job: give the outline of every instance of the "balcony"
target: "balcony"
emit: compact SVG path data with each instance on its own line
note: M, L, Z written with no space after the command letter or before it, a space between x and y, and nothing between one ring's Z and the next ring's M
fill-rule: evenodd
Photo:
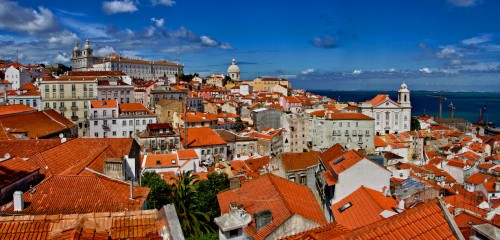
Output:
M109 131L110 129L111 128L107 125L102 125L102 128L105 130Z
M73 111L78 111L79 108L76 106L72 106L71 109Z
M78 121L79 117L78 119L78 116L71 116L71 120L74 121Z
M63 111L67 111L67 108L63 106L64 107L60 107L59 110L65 112Z

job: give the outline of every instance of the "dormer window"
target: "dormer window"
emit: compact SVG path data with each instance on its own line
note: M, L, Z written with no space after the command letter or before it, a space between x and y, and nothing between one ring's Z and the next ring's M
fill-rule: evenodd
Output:
M161 165L161 161L160 160L156 160L156 165Z

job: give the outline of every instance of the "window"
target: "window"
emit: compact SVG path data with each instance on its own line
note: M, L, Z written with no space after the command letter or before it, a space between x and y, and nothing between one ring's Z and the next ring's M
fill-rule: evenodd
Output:
M60 92L64 92L64 85L60 84L59 86Z
M122 126L126 126L127 124L126 125L127 121L125 120L122 121Z
M142 123L144 125L146 125L146 120L143 120Z
M126 131L123 131L122 133L122 137L126 137L127 134Z
M72 84L72 90L73 92L76 91L76 85L74 84Z
M350 122L347 122L347 127L350 127Z
M109 125L107 123L107 120L103 120L103 125L105 126Z
M57 107L57 102L53 102L53 109L56 109Z
M116 136L116 131L113 131L112 134L112 136Z
M49 92L49 85L45 85L45 92Z
M379 120L380 120L380 113L377 113L376 115L376 119Z
M306 177L307 176L303 175L301 176L300 177L300 183L304 185L306 185Z
M98 121L94 121L94 126L97 126L98 125Z
M356 122L356 127L359 127L359 122Z
M116 124L116 120L112 120L112 124L115 125Z
M140 125L140 120L136 120L136 125Z
M105 110L103 110L103 116L106 116L107 115L107 111Z
M132 126L133 126L133 120L129 120L129 125Z
M98 132L95 132L94 135L97 139L99 136Z
M386 111L385 116L386 121L388 121L390 117L390 113L388 111L387 113Z
M56 92L56 85L52 85L52 91L55 92Z

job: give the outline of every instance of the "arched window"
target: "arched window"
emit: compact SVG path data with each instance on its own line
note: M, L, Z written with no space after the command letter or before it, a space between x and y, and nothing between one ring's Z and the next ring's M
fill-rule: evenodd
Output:
M404 95L404 102L407 102L407 95Z

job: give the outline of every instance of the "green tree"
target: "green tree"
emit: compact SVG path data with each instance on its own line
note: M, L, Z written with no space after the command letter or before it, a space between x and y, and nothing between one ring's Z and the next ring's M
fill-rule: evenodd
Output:
M203 234L212 232L210 225L210 217L204 212L200 211L200 206L197 206L196 195L199 184L199 176L192 174L192 171L182 172L181 176L173 178L175 182L173 186L173 198L181 226L184 233L187 237L202 236Z
M418 121L417 117L413 116L411 118L411 129L412 131L416 131L421 130L421 128L419 120Z
M212 172L208 174L208 179L199 181L199 189L196 194L197 204L200 208L201 211L207 213L211 219L220 216L220 210L217 198L217 194L222 190L229 188L230 182L226 173ZM217 228L213 222L211 224L214 229Z
M189 237L185 239L187 240L218 240L219 238L218 232L212 232L212 233L201 235L203 236L193 237Z
M150 209L154 208L159 209L167 204L172 203L172 186L166 183L157 173L153 172L145 172L141 178L141 185L149 187L151 189L147 199L147 204Z

